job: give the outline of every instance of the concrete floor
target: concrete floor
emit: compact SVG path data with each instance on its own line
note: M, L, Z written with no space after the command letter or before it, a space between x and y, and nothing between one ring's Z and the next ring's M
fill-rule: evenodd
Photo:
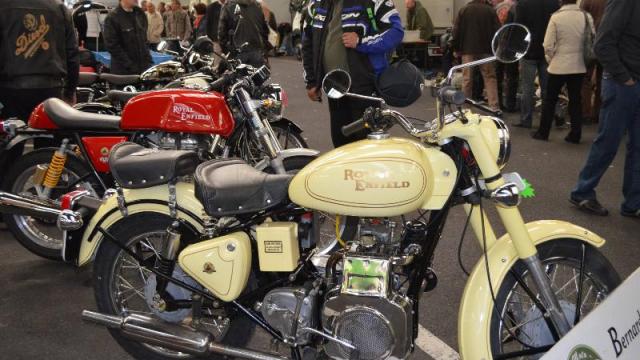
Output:
M0 359L130 359L103 329L82 323L79 313L84 309L95 309L90 279L90 268L78 269L38 258L22 248L6 230L0 230L0 347ZM517 171L532 183L538 193L534 199L522 201L522 213L527 221L542 219L561 219L589 228L609 240L603 251L624 279L640 265L640 221L619 216L624 159L622 151L605 176L598 192L600 201L613 213L608 217L595 217L584 214L571 207L567 200L596 131L596 126L586 126L583 141L580 145L565 144L562 140L565 131L554 131L548 144L530 139L528 130L512 128L513 152L507 171ZM457 348L457 317L459 302L466 279L456 262L456 251L465 218L461 209L452 210L442 241L436 254L435 269L439 278L439 287L424 296L421 305L421 324L454 349ZM273 80L281 83L289 94L290 104L286 114L304 128L310 147L324 151L331 149L326 104L312 103L306 99L300 63L290 59L273 59ZM415 117L430 118L434 116L434 101L426 94L404 113ZM468 234L462 258L467 268L471 268L479 258L480 253L473 237ZM258 334L250 346L263 349L267 345L266 336ZM426 359L431 358L418 349L411 359ZM502 232L494 217L493 222L497 232ZM403 134L397 128L393 131L399 135ZM517 118L512 115L507 118L513 121Z

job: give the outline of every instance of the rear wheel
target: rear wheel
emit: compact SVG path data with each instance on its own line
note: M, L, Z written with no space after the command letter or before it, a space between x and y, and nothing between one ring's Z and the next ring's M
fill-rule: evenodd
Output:
M583 318L605 299L620 283L620 278L611 264L596 248L577 240L566 239L548 242L538 246L539 256L545 270L563 311L572 326L576 324L576 310L579 305L579 319ZM540 309L535 305L540 296L524 262L518 260L496 291L496 308L499 313L494 310L491 322L490 344L493 358L533 348L542 348L554 344L554 338ZM540 353L510 358L525 359L539 359L544 355ZM582 283L580 272L581 266L583 270Z
M5 214L4 220L11 232L24 247L36 255L53 260L61 260L61 251L63 244L62 232L57 229L55 222L50 222L29 216ZM23 196L37 198L39 187L34 184L33 179L37 166L49 164L56 149L47 148L30 152L18 158L10 169L8 174L4 180L3 189L8 192ZM90 182L85 180L91 176L90 171L83 161L72 155L68 155L60 180L49 196L50 199L56 199L60 196L77 188L84 188L96 195Z
M102 313L117 315L136 313L193 328L191 309L161 312L153 309L148 305L155 291L155 276L118 246L104 239L97 253L94 265L94 292L98 309ZM130 216L109 229L114 237L132 251L144 259L146 264L153 264L166 239L166 230L173 220L164 214L148 213L141 213ZM236 347L244 347L248 343L256 325L244 316L233 314L221 315L208 308L202 308L203 314L198 330L211 332L217 342ZM148 360L190 359L194 356L161 347L137 342L124 337L118 330L110 329L110 333L123 349L136 358ZM189 300L191 292L170 284L166 290L176 299ZM173 276L195 287L200 287L195 281L183 273L176 264ZM224 359L212 354L211 359Z

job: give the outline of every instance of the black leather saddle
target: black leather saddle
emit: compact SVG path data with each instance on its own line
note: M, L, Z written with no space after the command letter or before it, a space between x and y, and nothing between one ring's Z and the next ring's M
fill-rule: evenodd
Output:
M195 196L202 203L207 214L215 217L253 213L268 209L283 203L288 199L288 187L293 175L272 175L257 170L241 160L214 160L200 164L195 171Z
M125 104L131 99L134 97L144 93L145 92L132 92L117 90L109 90L107 93L107 98L112 102L116 102L120 103L124 105Z
M134 85L140 83L140 75L119 75L107 73L100 74L101 79L110 83L110 84L122 86L129 85Z
M60 99L54 98L50 98L44 102L44 111L55 124L61 128L77 130L119 130L120 122L120 117L111 115L88 113L77 110Z
M109 158L109 165L113 176L117 183L123 188L134 189L145 188L165 184L181 176L192 175L199 163L199 158L195 152L182 150L159 150L146 148L138 144L130 142L124 142L114 146L111 151Z
M96 82L96 81L99 77L100 76L96 73L91 72L89 73L85 72L81 72L79 75L78 86L87 86L91 85Z

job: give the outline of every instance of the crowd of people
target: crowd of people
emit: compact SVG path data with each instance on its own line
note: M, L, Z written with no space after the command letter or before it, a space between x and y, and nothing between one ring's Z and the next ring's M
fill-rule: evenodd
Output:
M505 23L523 24L531 32L531 46L524 58L517 64L483 64L475 75L473 69L464 69L462 85L465 96L472 98L484 94L489 107L495 111L521 112L516 127L533 128L538 84L542 102L539 128L531 136L537 140L548 140L556 113L558 99L566 87L571 124L565 140L573 145L581 142L583 121L600 121L600 129L570 201L582 209L600 215L609 213L596 199L595 188L614 157L625 134L629 134L625 169L623 214L640 218L640 84L640 4L635 0L584 0L578 5L577 0L472 0L459 10L453 28L451 45L454 56L464 63L490 56L493 35ZM149 49L155 49L162 39L171 39L179 52L181 43L192 41L201 36L208 36L219 51L230 52L245 63L258 66L266 63L265 52L271 47L269 36L278 26L271 11L257 0L216 0L207 5L198 2L191 11L178 0L157 3L147 0L120 0L119 6L109 12L104 23L104 43L111 56L111 72L117 74L139 74L149 67L152 61ZM51 96L60 97L73 104L78 71L78 41L68 9L54 0L4 0L0 6L0 101L4 106L4 115L26 117L38 103ZM388 68L391 55L402 43L405 28L392 1L356 0L315 0L306 12L306 26L303 30L302 53L304 76L310 100L317 101L321 98L320 87L323 76L334 69L344 69L351 74L354 92L369 96L378 89L377 78ZM367 104L360 100L345 98L337 100L329 99L332 141L338 146L363 137L364 133L345 138L340 130L342 126L362 116ZM405 0L407 11L406 29L419 30L422 40L431 41L434 30L427 1ZM37 39L40 35L48 38L30 45L29 39ZM27 40L22 48L17 39L22 36ZM49 34L38 34L45 24ZM565 126L561 117L556 126ZM13 23L22 23L22 26L5 26Z

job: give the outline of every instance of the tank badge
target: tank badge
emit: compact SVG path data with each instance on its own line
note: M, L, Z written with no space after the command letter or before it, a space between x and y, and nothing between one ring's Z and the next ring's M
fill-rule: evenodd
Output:
M210 262L205 262L203 268L203 272L209 274L216 272L215 266Z
M368 189L390 189L409 188L411 185L409 181L395 181L391 180L387 181L383 179L388 175L385 173L376 173L371 176L370 172L350 169L344 169L344 181L353 181L355 184L355 191L364 191ZM377 179L371 179L373 178L379 178Z

